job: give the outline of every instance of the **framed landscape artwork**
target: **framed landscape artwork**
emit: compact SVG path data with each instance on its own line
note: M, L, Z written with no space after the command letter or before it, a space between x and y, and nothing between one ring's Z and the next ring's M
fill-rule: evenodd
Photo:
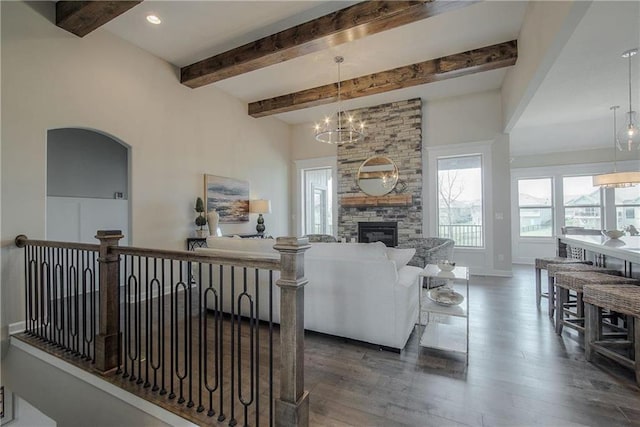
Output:
M249 183L246 181L206 174L204 175L205 189L206 211L216 210L219 215L219 223L240 223L249 221Z

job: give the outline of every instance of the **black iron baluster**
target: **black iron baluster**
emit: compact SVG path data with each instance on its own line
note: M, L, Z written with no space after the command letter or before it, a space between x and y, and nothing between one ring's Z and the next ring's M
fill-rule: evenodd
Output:
M235 416L235 398L234 385L235 377L234 379L235 365L235 344L234 340L235 336L235 327L234 323L235 319L235 315L234 311L235 305L235 270L234 266L231 266L231 296L230 300L231 318L230 316L231 323L230 347L231 355L231 365L230 374L231 378L230 385L230 405L231 417L229 421L229 426L234 427L237 423Z
M254 320L254 311L253 300L251 296L248 292L247 279L247 268L243 267L243 290L239 295L237 301L237 311L238 328L237 332L238 342L237 346L238 356L237 366L238 378L238 398L243 406L244 424L246 427L248 424L248 407L253 403L254 397L254 332L255 327ZM249 316L248 320L249 326L249 360L250 396L248 401L243 394L242 371L242 362L243 358L242 347L242 303L243 299L247 299L249 306Z
M81 253L82 281L82 350L81 357L85 359L89 359L88 354L88 348L90 344L89 338L87 338L88 327L88 323L87 312L88 311L87 302L88 291L87 286L87 266L88 262L87 258L88 252L83 250Z
M99 314L96 305L97 294L99 291L96 285L98 275L98 271L96 268L96 252L91 251L91 256L92 273L91 282L91 324L92 344L91 359L92 363L95 363L95 359L96 351L95 352L96 342L95 337L97 333L97 319L99 318ZM120 370L120 362L119 358L120 354L120 338L118 341L118 358L117 369ZM120 304L118 302L118 314ZM119 285L119 275L118 278L118 287Z
M153 258L153 278L150 283L150 288L153 295L154 289L154 285L157 286L157 321L153 322L153 302L150 303L149 307L150 309L149 316L151 320L149 324L149 347L148 354L149 362L153 371L153 384L152 391L158 391L157 374L160 367L160 350L162 325L161 321L162 309L160 296L162 292L160 281L158 280L157 269L157 258ZM157 335L157 344L156 342L157 351L154 352L153 337L153 324L156 323Z
M64 299L64 273L61 248L56 248L56 262L54 268L54 315L55 343L58 347L61 343L63 335L63 327L64 319L63 315L64 311L63 303Z
M142 384L143 382L142 375L143 377L142 368L142 298L142 267L141 263L142 257L138 255L137 260L138 260L137 279L136 310L136 338L138 370L137 371L138 378L135 384Z
M76 267L73 261L74 255L73 248L68 250L68 261L67 294L67 302L66 306L67 312L67 323L66 327L67 333L67 343L66 341L67 351L72 351L74 340L74 321L73 317L74 315L73 292L76 286L76 278L77 280Z
M75 293L73 301L74 313L75 317L73 333L73 348L72 353L76 356L80 354L80 284L80 251L76 249L75 252L75 272L76 274L74 286L74 293Z
M174 353L177 346L175 342L175 331L177 315L176 310L178 309L174 305L175 295L173 283L174 277L174 263L172 260L170 263L170 291L171 295L170 302L170 368L171 372L170 381L170 390L169 399L175 398L173 374L174 364Z
M145 279L146 301L145 305L146 309L145 318L146 320L145 325L146 329L145 352L146 356L145 365L145 377L144 388L149 388L151 385L149 379L149 366L153 349L151 345L152 341L152 329L151 308L153 295L150 289L149 272L149 258L145 256Z
M187 360L188 364L188 400L187 407L191 408L194 406L193 397L193 389L192 385L193 381L193 328L192 323L193 319L192 314L192 293L190 287L192 279L192 263L187 261L186 260L187 272L187 285L185 288L185 299L187 302L188 307L186 311L188 315L186 320L188 324L187 331L188 329L188 340L189 356Z
M218 417L218 422L221 422L225 420L223 401L224 401L224 381L222 377L224 374L224 324L222 316L222 312L224 309L224 278L223 265L219 265L219 299L220 303L219 310L220 314L219 345L219 369L218 373L220 377L218 378L220 390L219 397L219 408L220 414Z
M269 423L270 427L274 426L273 425L274 419L273 409L274 405L273 390L273 270L269 270Z
M29 304L30 300L30 278L29 269L30 269L29 256L28 255L30 246L25 244L24 251L24 266L25 288L25 330L28 334L29 330L30 308Z
M260 399L259 386L260 383L259 378L259 360L260 344L259 340L260 320L260 312L259 289L259 269L255 268L254 288L255 300L255 326L255 349L256 347L255 356L255 394L256 398L255 400L256 426L259 426L259 403Z
M167 392L165 386L165 372L166 368L165 357L165 342L166 340L164 331L166 327L166 318L165 295L165 291L164 291L166 283L165 278L165 261L163 258L161 261L161 275L162 279L161 286L161 311L162 319L160 325L161 325L159 333L160 339L161 337L160 363L162 367L161 372L161 386L160 395L165 395Z
M49 315L49 325L48 338L51 343L55 345L55 329L54 308L55 300L54 296L55 276L55 257L54 259L55 249L53 248L48 248L49 256L48 254L50 266L49 269L50 270L49 277L49 295L48 308L47 308Z
M138 278L135 273L135 266L134 257L130 255L130 273L128 278L129 284L129 291L127 295L127 301L129 309L129 348L128 357L130 364L130 381L136 381L140 374L139 369L136 375L135 363L139 358L138 348L139 334L139 319L138 314L139 306L136 302L136 300L140 286ZM133 325L133 331L131 331L132 323Z
M203 358L207 358L207 348L206 341L203 341L203 335L205 338L207 333L203 334L203 311L206 310L203 303L202 276L202 263L198 262L198 280L196 284L198 296L198 366L198 403L197 412L199 413L204 411L203 400Z
M47 331L49 324L49 313L47 309L50 298L49 290L50 284L49 280L50 270L50 265L48 259L48 248L42 247L41 250L41 270L40 274L41 286L41 319L40 334L42 339L46 341L48 340L47 335Z
M122 365L123 367L122 378L129 378L129 364L127 363L129 358L129 341L131 334L129 322L130 309L129 306L129 286L130 286L128 273L127 262L129 255L124 255L119 264L123 267L122 276L124 279L124 287L123 294L121 298L123 304L119 304L123 309L124 312L122 318L122 327L124 335L122 354ZM107 283L101 283L100 286L107 286ZM118 279L121 277L118 274Z
M209 286L204 292L204 305L203 309L207 310L206 306L209 294L213 296L214 320L213 331L214 335L213 340L213 348L214 358L213 362L214 372L214 384L210 386L209 381L208 365L209 355L207 343L208 343L208 320L209 316L205 314L204 318L205 320L203 337L205 362L204 360L204 385L208 392L209 396L209 409L207 414L210 418L216 414L213 408L213 394L217 389L219 385L219 374L218 365L220 356L218 352L219 346L218 342L220 338L218 332L220 314L220 310L217 292L213 286L213 265L209 263Z
M185 402L184 393L184 380L186 379L188 372L188 359L190 356L188 352L188 326L186 297L186 293L188 290L187 284L182 280L184 276L183 271L183 264L180 260L179 265L179 281L175 287L176 325L176 339L175 370L175 374L179 381L179 396L178 403L182 404ZM183 372L180 372L179 353L179 346L178 344L180 337L178 333L178 321L177 317L179 292L181 286L185 292L183 314L184 318L183 325L183 342L184 346L183 361Z

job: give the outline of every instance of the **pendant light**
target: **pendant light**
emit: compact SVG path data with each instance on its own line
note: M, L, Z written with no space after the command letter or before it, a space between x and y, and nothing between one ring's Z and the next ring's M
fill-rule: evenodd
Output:
M315 139L318 141L331 144L338 144L355 143L361 141L364 137L364 125L362 122L357 128L354 124L354 120L352 116L347 116L345 112L341 110L341 92L340 65L344 60L342 56L337 56L333 59L338 66L337 99L337 111L334 118L325 118L322 124L315 124Z
M621 188L633 186L640 182L640 172L637 171L633 172L617 172L617 153L620 143L616 135L617 124L616 119L616 110L621 107L617 106L612 106L609 110L613 110L614 120L613 132L614 152L614 172L600 175L595 175L592 180L594 186L599 186L603 188Z
M632 108L631 96L632 92L631 82L632 78L631 74L631 58L638 53L638 49L636 48L625 51L622 55L623 58L628 58L629 88L629 110L626 114L624 124L618 133L618 148L622 151L630 151L634 149L640 149L640 131L636 112Z

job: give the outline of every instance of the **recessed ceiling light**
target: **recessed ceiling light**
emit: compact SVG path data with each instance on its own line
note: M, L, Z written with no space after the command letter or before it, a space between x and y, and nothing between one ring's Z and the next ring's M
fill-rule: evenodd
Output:
M146 16L146 20L150 23L157 25L161 23L162 22L160 18L157 16L153 14L150 14Z

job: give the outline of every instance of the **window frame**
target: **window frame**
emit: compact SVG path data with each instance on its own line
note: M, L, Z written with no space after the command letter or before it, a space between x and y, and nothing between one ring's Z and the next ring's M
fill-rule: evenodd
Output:
M481 155L483 204L482 208L483 220L483 247L456 246L456 252L478 254L485 253L484 260L477 259L489 268L493 268L493 213L492 160L493 152L492 147L493 141L480 141L476 142L427 147L428 183L423 190L423 200L437 200L438 194L437 184L438 180L438 158L477 155ZM438 214L437 203L429 203L425 210L428 214L428 231L430 236L438 236Z
M562 200L561 227L566 227L566 212L567 208L571 209L582 208L582 209L597 208L600 212L600 225L598 229L602 230L605 228L606 218L605 200L606 198L602 188L598 188L600 203L597 205L586 204L574 205L566 205L564 198L564 181L566 178L587 177L593 178L592 177L597 174L578 174L573 173L569 174L561 174L561 183L560 187L562 192L559 196Z
M477 153L468 154L451 156L440 156L436 159L437 169L437 181L436 185L438 190L438 196L436 199L436 205L437 215L436 219L437 223L437 231L436 236L441 237L447 237L445 236L440 236L440 227L454 225L452 224L441 224L440 221L441 212L440 195L440 161L443 160L461 158L479 158L480 163L481 187L480 193L481 198L480 209L482 215L480 227L480 237L481 245L477 246L473 246L463 245L456 241L456 247L465 248L480 248L484 249L486 240L485 231L486 216L485 213L484 188L484 163L482 154ZM471 225L477 226L475 223Z
M305 215L304 184L305 186L304 173L305 170L314 169L331 168L332 172L332 179L335 184L332 189L332 199L334 202L331 207L332 211L332 229L337 233L338 220L337 173L337 156L329 156L316 158L295 160L296 170L296 182L294 200L295 210L292 214L295 225L295 231L297 236L302 236L305 228Z
M555 233L556 218L555 217L556 206L555 193L555 181L553 176L541 176L533 177L524 176L515 178L515 192L517 203L516 211L518 215L514 222L517 222L517 234L519 239L548 239L553 237ZM521 233L522 228L521 223L521 214L522 209L547 209L551 210L551 219L552 223L550 236L523 236ZM549 180L551 188L551 205L539 205L521 206L519 198L519 182L526 180Z

